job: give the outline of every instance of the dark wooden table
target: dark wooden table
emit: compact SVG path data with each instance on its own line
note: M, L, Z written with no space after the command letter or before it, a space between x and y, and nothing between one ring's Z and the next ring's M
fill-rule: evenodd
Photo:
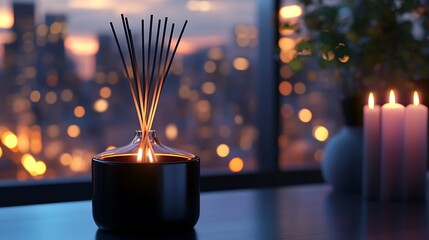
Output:
M92 219L91 210L91 202L87 201L47 204L0 208L0 239L10 240L17 239L56 239L60 240L73 239L81 240L88 239L219 239L247 240L258 239L315 239L319 240L382 239L429 239L429 215L426 203L403 204L398 202L394 203L366 202L361 200L360 196L352 195L343 195L332 192L331 187L324 185L306 185L301 186L267 189L241 190L203 193L201 197L201 212L200 219L193 231L175 234L153 234L137 236L126 236L109 234L98 230Z

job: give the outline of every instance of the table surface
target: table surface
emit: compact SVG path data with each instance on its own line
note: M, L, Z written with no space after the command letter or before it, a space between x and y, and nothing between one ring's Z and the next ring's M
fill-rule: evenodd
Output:
M77 239L81 240L92 239L219 239L247 240L258 239L315 239L319 240L368 239L429 239L428 214L426 203L408 203L392 202L386 203L362 201L360 196L354 195L340 194L333 192L329 186L320 184L278 188L241 190L201 193L201 212L199 220L193 231L171 234L149 234L138 236L132 236L114 235L98 230L92 218L91 201L84 201L0 208L0 239L41 239L45 240L54 239Z

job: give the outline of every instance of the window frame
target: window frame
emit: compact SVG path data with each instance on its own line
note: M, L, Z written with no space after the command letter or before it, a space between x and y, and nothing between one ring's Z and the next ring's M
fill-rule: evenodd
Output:
M277 45L279 38L279 21L278 12L280 8L280 0L257 0L259 39L259 46L265 46L258 48L258 59L259 65L258 74L259 84L257 115L257 126L259 130L258 153L258 172L201 176L201 192L249 188L271 187L324 182L319 168L303 169L280 170L279 163L279 149L277 140L280 130L280 118L279 114L280 96L278 91L279 75L279 51ZM28 181L22 182L15 180L6 180L0 181L0 206L9 206L46 203L86 200L91 199L92 189L91 176L81 177Z

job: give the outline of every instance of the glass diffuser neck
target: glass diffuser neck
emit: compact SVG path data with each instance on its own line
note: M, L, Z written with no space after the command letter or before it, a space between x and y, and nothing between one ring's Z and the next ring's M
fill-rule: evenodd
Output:
M190 160L194 159L196 156L192 154L185 151L163 145L157 138L155 130L151 130L147 133L147 137L141 130L137 130L132 141L126 146L120 147L98 154L93 158L101 161L122 162L134 162L138 163L140 162L144 163L161 162L178 162ZM148 138L145 144L144 138L146 137ZM153 154L151 159L149 154Z

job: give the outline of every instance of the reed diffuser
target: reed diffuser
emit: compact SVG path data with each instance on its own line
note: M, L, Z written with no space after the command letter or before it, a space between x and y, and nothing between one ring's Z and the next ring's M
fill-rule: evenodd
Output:
M177 49L187 24L186 20L183 25L174 47L172 46L175 23L169 25L167 16L163 22L158 18L156 30L152 14L146 30L145 20L141 20L141 63L139 67L134 40L128 18L121 15L123 29L126 46L124 51L113 23L110 24L124 69L140 126L130 144L93 156L92 163L93 197L92 201L93 211L93 218L100 229L110 231L128 232L162 230L176 230L192 228L196 223L199 217L199 185L200 161L198 157L190 153L163 145L158 140L152 127L161 93Z

